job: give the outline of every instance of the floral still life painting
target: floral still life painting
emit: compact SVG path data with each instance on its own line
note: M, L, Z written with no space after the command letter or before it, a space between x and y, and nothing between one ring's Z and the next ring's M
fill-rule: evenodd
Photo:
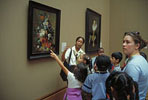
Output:
M52 50L58 54L59 50L59 22L60 10L55 9L44 5L39 4L35 2L31 1L30 11L32 13L29 13L31 18L29 18L29 23L28 21L30 27L27 29L29 29L28 38L29 39L28 44L28 55L29 59L44 57L48 57L50 52L50 50Z

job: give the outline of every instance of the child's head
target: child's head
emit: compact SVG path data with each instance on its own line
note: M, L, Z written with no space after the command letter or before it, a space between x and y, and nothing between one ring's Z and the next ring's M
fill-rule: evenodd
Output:
M122 53L120 52L114 52L113 54L112 52L111 59L111 63L114 64L119 64L122 59Z
M91 59L88 55L84 54L83 57L83 63L87 65L89 65L91 63Z
M114 73L113 71L107 79L106 82L106 91L110 98L110 100L114 100L112 99L115 98L115 100L138 100L134 98L136 97L135 96L137 97L135 98L139 98L138 95L138 90L137 83L134 81L133 80L129 75L123 72L119 72L115 71Z
M88 74L87 68L84 63L81 63L77 64L77 65L74 70L74 75L76 78L77 79L81 82L83 83L85 80L87 76L87 72Z
M100 47L97 51L98 56L103 55L104 55L104 48Z
M109 67L111 64L110 58L109 57L105 55L100 55L102 56L98 56L95 61L95 68L96 66L95 70L96 69L99 71L106 71Z

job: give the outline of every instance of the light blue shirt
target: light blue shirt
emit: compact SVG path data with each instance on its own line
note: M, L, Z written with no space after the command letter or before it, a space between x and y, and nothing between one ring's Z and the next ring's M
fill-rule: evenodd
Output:
M91 93L92 95L92 100L105 99L106 99L106 89L105 84L106 80L109 75L109 72L102 74L101 74L97 72L96 72L92 74L90 74L88 75L82 87L82 90L88 93Z
M133 80L137 82L138 83L139 93L139 100L145 100L146 95L148 87L148 62L140 55L136 55L134 56L128 60L128 62L123 71L125 72L133 78Z
M92 67L94 67L94 64L97 56L96 56L92 58Z
M118 71L121 72L121 70L120 65L116 66L115 65L114 71Z

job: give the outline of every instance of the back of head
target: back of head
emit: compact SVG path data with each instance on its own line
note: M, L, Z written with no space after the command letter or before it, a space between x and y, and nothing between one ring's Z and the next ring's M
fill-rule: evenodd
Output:
M87 68L84 63L81 63L77 64L77 67L74 71L74 75L76 78L77 79L81 82L83 83L85 80L87 76L87 72L88 74L87 69Z
M116 60L119 59L119 64L122 59L122 53L120 52L114 52L114 54L113 52L111 56L115 58Z
M106 71L109 67L111 64L110 58L109 57L105 55L100 55L102 56L98 56L95 61L95 63L97 67L98 70L101 71Z
M88 55L84 54L83 57L83 58L86 62L87 66L88 65L91 63L91 59Z
M107 94L109 94L111 100L113 100L113 96L114 97L119 100L131 100L137 100L138 98L138 96L137 94L136 97L137 96L136 99L135 98L136 91L137 92L138 92L137 85L135 85L135 83L131 77L127 74L123 72L112 72L108 78L107 77L106 84L106 90Z

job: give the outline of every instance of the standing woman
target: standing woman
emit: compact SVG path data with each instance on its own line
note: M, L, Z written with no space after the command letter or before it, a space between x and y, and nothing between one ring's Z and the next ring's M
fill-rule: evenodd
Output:
M124 34L123 45L123 52L128 58L125 68L122 70L125 72L133 78L133 80L137 82L138 83L139 93L139 100L145 100L147 91L148 89L148 62L140 55L139 51L144 48L147 44L147 42L143 40L139 34L139 32L127 32Z
M85 42L85 39L82 37L80 36L76 38L75 45L73 47L66 49L64 53L62 55L62 61L70 59L69 58L69 56L71 51L72 49L72 51L69 64L72 65L76 65L83 60L81 59L83 58L81 58L84 53L85 55L85 53L81 48Z
M64 63L65 67L66 66L72 73L74 69L73 66L70 65L76 65L84 60L82 58L83 53L84 55L85 53L81 48L85 42L85 39L82 37L80 36L76 38L75 45L74 46L70 48L66 48L62 54L61 59ZM62 81L67 81L67 77L62 70L61 70L60 74L62 79L64 80Z

